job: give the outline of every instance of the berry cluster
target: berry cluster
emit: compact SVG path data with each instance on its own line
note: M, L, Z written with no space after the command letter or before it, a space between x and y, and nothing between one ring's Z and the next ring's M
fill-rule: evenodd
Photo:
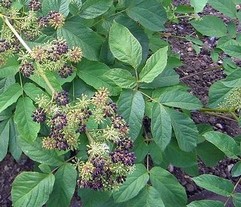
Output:
M34 122L42 123L46 123L49 129L49 135L43 139L42 143L44 148L48 149L71 150L78 149L78 145L81 144L80 134L86 135L89 141L88 148L88 159L77 162L77 167L79 171L79 179L78 183L80 187L89 188L96 190L110 190L117 187L125 181L127 175L133 170L135 159L135 155L131 150L133 146L133 142L128 136L129 127L128 126L122 117L117 114L117 106L109 98L109 92L105 89L100 89L90 98L84 95L80 98L75 100L70 103L68 93L64 91L55 94L53 98L53 102L51 102L50 98L44 97L39 98L37 102L39 106L33 113L32 117Z
M55 11L51 11L45 16L43 16L38 19L39 26L42 27L47 27L49 26L55 28L55 29L60 28L64 25L65 21L65 19L64 15L59 12Z

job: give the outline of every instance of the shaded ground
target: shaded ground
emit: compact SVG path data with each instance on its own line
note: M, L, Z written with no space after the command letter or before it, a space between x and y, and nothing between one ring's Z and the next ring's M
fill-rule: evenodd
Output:
M212 62L210 55L210 50L216 42L211 39L203 39L204 42L204 46L201 50L201 52L198 56L193 49L191 43L182 38L178 38L177 36L181 36L181 37L195 33L187 20L181 19L178 24L169 24L165 32L172 34L167 38L174 52L179 53L184 65L176 70L180 77L181 82L190 86L190 93L195 95L205 104L207 104L208 98L208 88L216 81L224 77L223 71L220 69L218 64ZM18 164L9 154L0 164L0 207L11 207L11 200L10 196L11 184L16 175L17 175L24 170L30 170L33 168L33 164L30 160L23 156L23 158ZM224 118L216 117L198 112L192 114L193 120L197 123L209 123L217 130L223 131L232 136L241 134L241 130L235 122L228 118ZM190 200L207 199L220 200L224 201L227 199L206 191L203 191L199 188L191 181L190 177L181 170L175 167L172 172L186 189ZM213 167L207 167L202 163L200 162L199 167L200 173L207 173L217 175L221 177L229 179L235 182L236 180L231 177L230 170L235 162L235 160L226 159L219 162L217 166ZM205 14L213 13L218 16L222 16L222 15L209 7L206 7L204 13ZM176 0L173 1L176 5L181 4L190 3L186 0ZM78 200L74 200L71 206L74 207L80 206L80 202Z

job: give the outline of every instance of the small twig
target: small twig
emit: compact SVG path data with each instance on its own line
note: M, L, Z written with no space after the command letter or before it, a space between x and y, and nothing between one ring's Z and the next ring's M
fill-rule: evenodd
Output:
M214 70L222 69L222 66L216 66L218 67L209 68L205 70L192 74L182 77L179 79L182 80L187 79L196 75L202 74L208 72L210 72Z
M231 194L227 199L224 204L224 206L226 206L234 193L235 193L236 188L237 188L241 181L241 176L235 185Z

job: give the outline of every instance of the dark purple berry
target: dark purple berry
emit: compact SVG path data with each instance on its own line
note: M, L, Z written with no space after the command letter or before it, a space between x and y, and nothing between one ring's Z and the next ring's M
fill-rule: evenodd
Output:
M20 72L24 75L22 76L29 77L34 73L34 67L32 63L25 63L21 65L19 71L20 69Z
M64 17L62 14L56 11L53 11L49 12L47 16L49 23L49 25L55 28L61 27L64 23L65 18Z
M67 77L72 75L73 71L74 71L72 66L65 64L58 72L58 73L61 78L67 78Z
M46 119L46 114L43 108L38 108L33 112L32 116L33 120L34 121L38 123L44 122Z
M79 127L76 132L79 133L87 132L86 131L86 125L84 124L80 124Z
M48 18L46 17L39 17L38 20L38 25L41 27L47 27L49 22Z
M68 92L66 91L61 91L63 92L59 92L55 94L54 99L57 105L60 106L64 106L68 104L69 103Z
M1 6L5 7L6 8L10 8L12 4L12 0L1 0L0 2Z
M9 50L11 46L10 45L5 39L1 39L0 42L0 52L4 52L8 50L8 48Z
M58 130L62 130L66 125L67 127L67 119L66 115L61 113L57 113L52 119L51 121L51 125L53 129Z
M30 0L29 5L28 3L29 9L30 9L34 11L37 11L41 9L41 2L37 0Z
M59 55L62 55L67 53L68 51L68 45L66 41L62 40L56 40L52 42L53 46Z
M117 143L117 147L120 149L124 150L128 150L132 148L133 146L133 141L132 140L128 138L126 138L119 140Z
M127 166L131 166L134 165L135 157L134 153L132 152L130 152L126 150L117 150L115 151L110 153L110 154L112 161L112 162L116 163L120 162Z
M56 144L58 149L61 150L67 150L68 149L68 145L66 141L58 141L57 144Z

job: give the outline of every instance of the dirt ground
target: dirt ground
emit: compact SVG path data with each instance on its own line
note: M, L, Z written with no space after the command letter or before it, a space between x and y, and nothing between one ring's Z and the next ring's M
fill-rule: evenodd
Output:
M180 81L191 87L190 93L195 95L205 104L207 104L208 98L208 89L217 80L224 78L223 70L219 69L215 70L210 70L210 68L215 68L219 66L218 64L212 62L210 55L210 49L215 45L215 41L207 38L203 39L204 45L201 49L201 53L197 55L193 49L191 43L182 38L178 38L178 36L184 36L195 33L191 26L186 19L181 19L178 24L172 23L168 25L165 32L172 34L167 38L174 52L179 54L184 65L176 69L177 72L180 76ZM24 156L18 163L8 154L5 159L0 164L0 207L11 207L11 201L10 194L11 188L11 184L17 174L24 170L31 170L33 167L33 163ZM197 123L208 123L213 126L214 129L222 131L232 136L241 135L241 130L238 124L228 118L224 118L216 117L198 112L192 114L193 120ZM207 199L221 200L225 201L226 198L221 197L207 191L203 191L192 182L189 176L184 173L181 169L175 168L171 171L186 189L190 200ZM200 162L199 169L201 173L207 173L217 175L221 177L229 179L235 182L236 180L231 177L230 171L231 167L236 161L228 159L221 160L217 166L211 168L206 166ZM222 15L209 7L206 7L204 13L205 14L213 13L214 14L222 17ZM189 0L175 0L174 3L176 5L189 3ZM80 202L75 199L71 206L74 207L80 206ZM233 206L230 204L226 206Z

